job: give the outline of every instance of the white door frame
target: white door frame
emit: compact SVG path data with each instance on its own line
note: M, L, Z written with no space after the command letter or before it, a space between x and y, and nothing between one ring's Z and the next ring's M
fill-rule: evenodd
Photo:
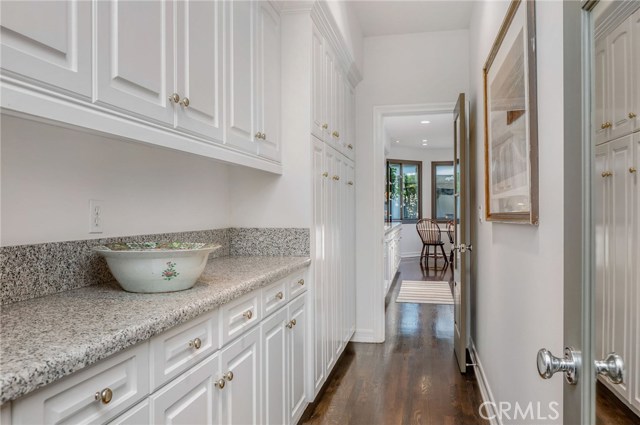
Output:
M383 121L385 117L442 113L453 113L455 102L435 103L394 105L374 106L373 111L373 158L372 165L373 169L371 185L367 185L373 192L370 205L359 205L362 210L381 218L379 225L368 230L374 243L369 246L367 252L358 251L359 261L365 261L368 267L373 267L373 276L375 276L372 287L367 288L371 293L373 303L366 306L367 313L372 319L370 328L358 327L352 340L356 342L365 342L380 343L385 341L385 308L384 303L385 297L383 284L384 280L384 254L383 250L384 240L384 230L382 220L384 216L384 200L386 170L384 146L385 140ZM360 191L365 186L362 182L356 182ZM356 162L356 167L363 166ZM359 302L359 306L366 307ZM359 284L365 283L359 280Z

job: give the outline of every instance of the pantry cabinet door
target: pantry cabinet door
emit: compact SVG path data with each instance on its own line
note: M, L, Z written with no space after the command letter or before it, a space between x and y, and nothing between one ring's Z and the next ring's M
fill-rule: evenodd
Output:
M606 37L602 37L595 42L595 115L594 128L596 137L595 138L597 145L607 141L609 138L609 130L607 124L611 119L610 114L608 90L608 80L609 76L607 54L607 41Z
M226 93L226 141L228 145L249 153L257 153L255 134L257 130L255 120L256 116L255 105L255 13L256 3L241 0L224 2L226 10L225 14L226 34L226 68L227 80L225 85Z
M607 336L607 314L609 310L606 305L605 290L609 286L607 247L609 243L609 227L610 189L608 145L605 144L595 147L594 205L595 237L596 280L595 321L595 334L596 357L603 358L609 353L605 351L608 347L605 343Z
M35 80L45 85L87 97L92 95L91 73L92 7L94 3L87 1L1 1L0 6L0 63L3 71L9 71L20 77Z
M616 139L624 135L631 133L634 123L629 115L632 110L632 52L631 19L627 19L624 23L617 27L608 37L608 56L610 76L609 80L610 98L610 140Z
M95 99L97 103L104 104L152 120L173 125L174 117L174 106L168 98L175 91L173 67L173 1L129 1L107 0L94 3L97 8L97 51L96 57L97 75Z
M280 120L281 98L280 35L280 19L277 13L267 1L262 1L257 4L256 49L257 53L256 64L256 92L257 130L263 134L257 141L259 156L278 161L280 160Z
M328 143L331 143L333 139L332 133L334 130L336 118L335 103L335 80L336 76L335 71L335 56L330 46L325 41L324 48L324 101L323 103L325 112L324 115L327 123L323 123L323 140Z
M181 103L175 107L177 116L176 123L179 129L222 142L223 137L223 61L222 2L214 1L182 0L177 3L176 12L176 70L177 92L181 98Z
M336 155L336 151L326 146L324 152L324 166L327 173L326 183L324 186L324 216L327 220L324 224L324 251L325 259L323 270L325 274L322 284L323 288L317 290L322 291L322 296L325 302L321 314L324 330L323 334L324 358L324 369L328 374L335 364L336 358L335 329L336 317L335 313L336 303L335 263L337 259L337 254L334 249L335 229L335 206L336 202L335 195L335 182L333 178L337 173L335 159Z
M288 333L288 362L289 368L287 376L289 387L289 406L290 412L289 417L290 423L297 423L303 412L306 406L305 387L306 356L305 347L307 320L306 297L302 295L292 302L289 307L289 312L288 319L294 325L290 328L287 328Z
M326 125L328 129L325 104L326 98L325 92L326 88L324 61L324 37L314 25L312 35L312 134L321 140L323 139Z
M221 392L222 396L222 423L228 425L263 424L260 412L261 389L260 340L260 328L255 328L222 350L220 357L223 376L230 377L232 372L232 379L228 380L225 387Z
M633 66L632 70L633 106L631 111L633 119L633 126L634 130L640 129L640 9L631 16L631 31L633 36L632 45L632 54ZM640 384L638 387L640 392Z
M262 323L263 369L264 383L263 394L264 416L266 424L287 424L287 369L288 361L287 348L288 328L285 326L289 323L288 309L284 307Z

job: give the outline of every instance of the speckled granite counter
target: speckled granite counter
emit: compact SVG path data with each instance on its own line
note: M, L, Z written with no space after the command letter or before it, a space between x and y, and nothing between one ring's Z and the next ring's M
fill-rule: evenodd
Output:
M311 263L309 257L222 257L210 261L199 282L190 290L164 294L135 294L124 292L116 284L91 286L3 306L0 315L0 404L19 397L197 316L252 291L305 268Z

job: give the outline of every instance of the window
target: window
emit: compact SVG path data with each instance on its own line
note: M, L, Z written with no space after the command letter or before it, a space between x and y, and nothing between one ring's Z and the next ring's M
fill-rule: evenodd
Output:
M432 217L437 220L443 222L454 220L454 209L455 205L454 198L454 169L452 161L434 161L432 164L432 192L431 197L432 213Z
M422 216L421 181L421 162L398 160L387 160L387 205L386 212L388 221L400 221L404 223L415 223Z

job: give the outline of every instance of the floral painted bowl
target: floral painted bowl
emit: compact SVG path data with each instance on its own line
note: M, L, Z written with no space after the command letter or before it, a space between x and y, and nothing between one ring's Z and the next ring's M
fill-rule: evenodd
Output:
M202 243L165 242L165 243L150 242L142 243L116 243L93 247L94 251L105 257L111 272L123 289L129 292L144 293L173 292L191 288L196 282L206 266L209 254L221 246Z

